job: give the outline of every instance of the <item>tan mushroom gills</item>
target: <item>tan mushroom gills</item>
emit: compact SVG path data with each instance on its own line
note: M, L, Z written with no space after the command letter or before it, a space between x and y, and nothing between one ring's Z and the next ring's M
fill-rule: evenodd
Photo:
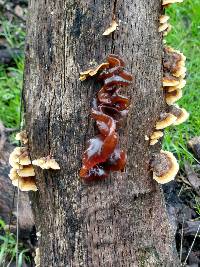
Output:
M31 165L27 165L29 166L24 166L23 169L17 170L18 175L21 177L26 177L35 176L35 172L33 166Z
M23 178L23 182L22 183L19 187L21 191L37 191L37 187L35 183L35 179L31 177L26 177L28 178Z

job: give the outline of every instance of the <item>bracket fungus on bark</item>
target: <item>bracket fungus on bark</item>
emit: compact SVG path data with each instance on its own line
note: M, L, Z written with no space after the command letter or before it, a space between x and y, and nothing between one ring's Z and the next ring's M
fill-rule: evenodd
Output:
M33 160L32 163L33 165L38 166L43 169L48 169L59 170L60 168L59 164L57 163L55 159L50 157L51 156L46 156L48 157L43 157L39 159Z
M130 102L128 98L120 94L120 89L133 83L133 78L131 74L124 70L125 64L121 57L112 54L107 57L107 63L110 65L104 69L98 76L98 81L102 82L103 84L93 102L92 113L92 117L96 122L96 126L98 131L98 135L89 140L87 148L83 154L82 165L80 172L80 177L86 182L98 180L108 177L110 172L115 171L123 171L126 163L126 152L119 148L119 137L117 130L120 126L120 122L128 113Z
M25 130L22 131L18 133L17 133L15 138L16 140L21 142L22 144L26 145L28 142L28 138L27 134Z
M163 132L161 131L154 131L152 135L150 137L150 145L153 145L157 143L162 136L163 138Z
M14 149L10 155L9 160L9 162L12 168L11 168L9 176L11 180L13 185L17 187L22 191L37 191L37 188L35 182L35 173L30 159L29 154L28 148L25 146L23 147L18 147L14 148ZM21 141L21 143L26 144L28 143L27 133L24 130L16 135L16 140Z
M24 177L18 172L21 171L21 170L13 168L10 170L9 177L11 180L13 185L17 187L22 191L37 191L37 188L35 182L35 177L33 176L29 177L28 175ZM30 173L33 174L33 172Z
M179 165L174 155L170 152L161 150L160 153L156 154L154 154L151 163L151 167L153 171L153 179L157 181L158 183L163 184L167 183L175 179L175 177L177 174L179 170Z
M171 125L175 122L177 118L173 114L169 113L163 113L160 115L160 119L156 124L156 130L160 130L165 128Z
M168 92L170 92L178 90L184 88L186 84L186 80L182 79L178 82L180 83L176 86L173 86L163 87L164 90Z
M171 75L167 74L163 77L163 86L166 87L170 86L171 87L178 86L180 81L179 80L177 77L169 76Z
M182 97L182 91L181 89L177 89L175 90L170 92L166 92L165 96L166 102L168 105L172 105L173 104L177 101Z
M177 105L173 105L169 106L169 112L175 116L176 116L176 121L172 124L174 125L178 125L186 121L189 117L189 113L183 108L181 108L176 104Z
M176 3L180 3L184 1L182 0L163 0L162 3L162 5L164 8L169 6L170 5Z
M169 17L170 16L165 15L161 15L159 19L160 24L158 30L158 32L163 32L164 37L165 36L169 33L171 29L171 25L168 23Z
M114 20L113 19L109 27L104 31L102 35L104 36L108 36L109 35L117 29L118 25L116 21Z
M106 68L109 67L109 63L107 62L103 63L101 63L101 64L95 67L94 67L82 72L80 72L80 76L79 80L82 81L86 80L89 77L91 77L97 74L97 72Z
M181 89L185 86L186 82L184 79L186 73L185 62L186 58L181 52L170 47L166 46L164 49L163 68L163 86L165 93L166 102L168 105L172 105L182 97L182 91Z

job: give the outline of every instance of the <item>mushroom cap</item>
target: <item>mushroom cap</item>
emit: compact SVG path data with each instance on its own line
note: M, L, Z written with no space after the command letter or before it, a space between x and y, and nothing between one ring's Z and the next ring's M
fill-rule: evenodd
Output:
M60 168L59 164L57 163L55 159L46 157L42 157L44 158L37 159L32 161L33 165L34 165L38 166L43 169L50 169L59 170Z
M182 0L163 0L162 4L163 6L175 3L180 3L184 1Z
M19 163L16 162L18 157L15 155L11 153L9 157L9 163L11 166L12 167L16 169L20 169L20 167L21 167Z
M150 143L148 144L152 145L156 145L154 144L158 143L158 139L154 139L150 140Z
M158 183L163 184L167 183L175 179L176 176L179 170L179 165L175 157L171 152L167 151L165 151L161 150L161 154L163 154L165 155L167 160L160 160L164 162L159 163L165 165L167 164L168 166L166 167L168 167L163 174L159 176L154 172L153 173L153 179L157 181ZM162 169L162 166L161 167Z
M19 190L22 185L23 183L23 178L21 177L17 178L19 179L12 180L12 185L18 187L19 187Z
M159 19L159 22L162 24L166 23L169 19L170 17L166 15L161 15Z
M163 88L169 92L172 92L178 90L176 89L181 89L185 87L186 83L186 80L183 79L182 78L177 86L167 87L165 87Z
M31 165L26 165L28 166L24 166L22 169L18 170L17 169L17 174L21 177L30 177L35 176L35 172L33 166Z
M167 34L171 31L172 27L171 24L168 24L168 28L164 31L163 36L167 36Z
M158 32L162 32L166 30L168 28L169 24L167 22L162 24L161 24L158 29Z
M163 86L175 86L179 85L180 81L175 77L171 76L169 77L168 75L167 77L163 77Z
M177 101L182 97L182 91L181 89L177 89L171 92L167 92L166 95L166 102L168 105L172 105L173 104Z
M151 134L150 139L158 139L162 137L163 137L163 132L161 131L154 131L152 135Z
M30 160L27 155L27 149L24 147L16 147L12 152L10 155L9 160L9 164L13 167L17 169L19 169L22 167L19 165L23 165L22 163L23 161L25 166L26 165L29 164ZM22 162L21 162L20 161L20 157L22 157Z
M89 76L93 76L97 74L98 71L106 68L110 65L109 64L108 62L104 62L106 63L101 63L101 64L93 68L88 69L88 70L81 72L80 71L80 76L79 80L83 81L89 77Z
M164 113L164 118L157 122L156 125L156 130L164 129L165 128L171 125L175 122L177 118L173 114L169 113Z
M110 25L104 32L102 35L106 36L111 34L112 32L116 30L118 25L116 21L114 20L113 19Z
M28 143L28 139L27 134L25 130L22 131L18 133L17 133L15 138L17 141L21 141L23 144L27 144Z
M182 66L180 66L180 68L174 73L172 74L176 77L179 77L184 78L186 74L186 69L187 71L186 67Z
M24 181L20 184L19 189L22 191L37 191L37 187L35 183L35 179L31 177L26 177L28 178L22 178L23 180Z
M180 108L182 112L180 116L178 117L177 118L175 122L174 121L173 125L178 125L184 122L189 118L189 114L184 108Z
M20 177L17 172L17 169L13 168L10 170L9 176L8 174L9 177L12 181L20 178Z
M17 187L22 191L37 191L37 187L36 186L34 177L21 177L18 175L16 170L15 169L11 169L10 175L9 176L12 181L12 184Z
M18 163L23 166L28 165L32 164L31 163L31 161L27 153L26 152L24 153L19 156L18 155L17 162Z

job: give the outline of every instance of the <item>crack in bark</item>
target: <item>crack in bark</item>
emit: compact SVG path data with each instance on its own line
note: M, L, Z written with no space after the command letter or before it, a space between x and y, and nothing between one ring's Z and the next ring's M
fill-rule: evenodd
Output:
M112 20L115 20L116 18L116 14L117 0L114 0L113 7L112 16ZM114 53L115 49L115 45L114 44L115 40L114 36L115 34L115 30L112 34L111 39L112 37L111 49L111 53L115 54Z

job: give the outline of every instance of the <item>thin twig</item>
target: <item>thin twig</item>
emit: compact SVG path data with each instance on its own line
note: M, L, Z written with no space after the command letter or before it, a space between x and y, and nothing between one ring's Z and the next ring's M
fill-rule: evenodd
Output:
M199 164L200 164L200 161L199 161L188 151L179 143L179 146L188 154Z
M183 231L184 233L183 228L185 218L184 214L183 216L182 226L181 233L181 238L180 251L180 262L182 262L182 257L183 243Z
M18 267L18 254L19 238L19 197L20 193L19 188L19 180L18 178L18 183L17 198L17 226L16 241L16 267Z
M194 245L196 239L198 235L200 228L200 223L198 227L198 228L192 243L187 255L187 256L184 262L183 266L186 265L187 261L188 258L191 252Z

